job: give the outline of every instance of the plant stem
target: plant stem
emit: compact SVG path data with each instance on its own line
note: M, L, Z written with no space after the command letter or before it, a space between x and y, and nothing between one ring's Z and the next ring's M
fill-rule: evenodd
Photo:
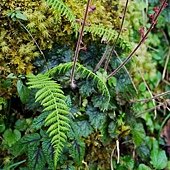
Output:
M130 0L126 0L125 9L124 7L122 22L121 23L120 30L116 39L112 47L112 49L110 53L108 58L105 63L105 70L107 70L108 66L112 56L113 51L114 53L115 47L115 46L121 34L123 27L123 26L125 19L126 14L129 1Z
M166 92L159 94L147 99L135 100L137 101L131 101L131 103L143 102L146 103L144 102L149 102L150 100L159 98L166 95L170 94L170 91L166 91Z
M78 58L80 50L80 46L82 42L83 33L86 21L88 14L89 4L90 6L91 0L88 0L86 7L86 8L83 21L82 24L82 25L79 35L77 43L75 52L73 60L73 66L71 72L70 81L71 79L71 85L72 87L76 86L74 84L74 78L76 65Z
M158 14L157 12L152 22L150 27L141 39L139 43L138 44L134 49L129 55L123 62L120 66L119 66L111 73L110 74L107 79L111 78L111 77L117 73L120 69L122 69L123 66L128 63L133 56L134 54L139 48L143 42L144 42L148 35L154 27L156 23L157 19L161 13L164 8L166 3L167 3L167 0L164 0L160 8L159 9Z
M111 53L110 51L109 57L106 62L105 65L105 70L107 70L108 65L111 58L112 54L115 49L115 44L116 46L117 41L119 38L123 28L123 24L125 19L125 15L127 10L128 1L130 0L127 0L126 3L123 14L123 16L121 24L120 30L117 36L115 41L114 42L112 46ZM103 55L99 62L97 64L95 70L96 72L100 67L102 63L103 63L107 56L105 55Z

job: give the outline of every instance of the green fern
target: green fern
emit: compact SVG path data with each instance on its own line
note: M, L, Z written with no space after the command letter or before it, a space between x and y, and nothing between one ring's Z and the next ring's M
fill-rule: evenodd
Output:
M76 22L76 18L71 9L61 0L45 0L49 6L53 8L55 10L56 10L61 13L61 15L67 16L65 17L68 19L72 26L75 30L77 33L78 29L78 24Z
M66 19L67 17L72 26L75 30L77 32L79 28L79 26L76 22L76 17L70 8L61 0L45 0L49 5L50 6L55 10L59 11L61 14L62 15L66 16ZM97 35L102 38L108 41L109 41L115 38L117 34L118 33L114 30L113 29L104 27L102 24L98 25L92 24L94 25L86 26L85 27L84 32L88 32L92 34L93 35Z
M117 32L114 30L113 29L104 27L102 24L98 25L93 25L95 24L88 26L85 27L84 32L89 32L93 35L97 35L103 39L109 41L113 40L117 35Z
M106 103L109 104L110 98L110 94L105 82L97 75L90 70L88 69L82 65L78 63L76 65L76 72L79 73L82 78L89 78L89 77L93 79L93 80L97 85L98 90L105 96L107 100ZM59 65L50 70L45 74L49 74L47 75L52 76L55 74L64 74L70 70L71 70L72 66L73 66L73 62L69 62L67 63L59 64Z
M40 74L36 76L32 75L27 76L29 83L28 81L29 88L34 88L38 89L35 96L36 102L40 102L43 107L44 107L43 111L49 112L49 114L45 120L45 126L49 126L47 132L51 138L51 142L53 146L55 151L54 158L54 164L56 168L57 162L64 146L64 144L67 138L66 133L69 129L69 123L68 125L69 120L67 116L68 116L68 108L65 102L65 95L64 97L63 92L61 89L60 85L58 84L54 81L50 79L47 75L42 75Z

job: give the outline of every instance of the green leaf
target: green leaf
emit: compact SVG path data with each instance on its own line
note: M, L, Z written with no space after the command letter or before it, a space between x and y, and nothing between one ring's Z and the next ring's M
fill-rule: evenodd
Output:
M27 151L27 147L26 149L27 145L22 145L24 144L20 141L23 139L21 139L18 141L13 145L12 146L10 149L10 153L15 157L19 157L18 156L23 154L23 153Z
M4 132L3 136L6 143L9 147L10 147L16 143L21 137L21 135L20 131L16 130L16 128L13 132L12 129L8 129Z
M103 110L108 110L109 104L104 96L94 96L92 99L92 100L94 107L98 107L100 110L105 111Z
M102 112L101 112L96 109L92 107L88 107L86 113L88 114L89 118L89 120L92 126L96 129L100 129L103 125L106 120L106 115Z
M75 129L73 130L77 131L75 132L81 136L86 137L90 134L91 134L93 130L89 122L87 121L77 121L79 122L75 122L75 127L74 125Z
M146 91L146 87L144 82L142 82L139 86L139 90L142 92Z
M142 124L140 123L139 123L135 124L135 125L132 129L132 134L134 142L136 146L140 146L144 140L146 135L145 132L145 131Z
M152 169L144 164L140 164L137 170L150 170Z
M53 169L54 165L54 160L53 162L54 158L54 153L53 155L54 150L50 141L50 139L45 138L41 139L43 140L42 144L42 148L45 159L49 166L49 169Z
M159 169L164 169L167 165L168 161L165 151L158 149L160 148L154 148L156 149L153 148L152 152L151 150L151 164L152 164L154 168Z
M116 129L117 125L116 127L116 122L113 122L113 121L109 124L108 128L108 132L112 139L113 138L114 138L118 136L117 132L116 134Z
M85 143L80 139L76 140L72 140L74 141L72 142L70 148L69 146L69 151L71 155L74 160L75 163L80 166L82 163L83 157L84 159L85 151Z
M5 125L3 121L0 121L0 133L2 133L5 129Z
M29 96L29 92L30 92L28 88L25 86L21 80L18 80L17 83L17 91L21 100L22 103L25 104L27 103Z
M26 16L26 14L25 16L22 12L21 14L21 11L16 11L16 15L15 15L17 19L20 19L26 21L28 20Z
M32 133L34 134L29 134L24 136L22 139L22 143L25 144L31 144L36 143L40 141L41 137L38 133Z
M26 123L26 119L20 119L16 121L15 125L15 129L19 130L20 131L25 131L28 126L27 121Z
M117 79L114 77L112 77L108 79L108 85L111 87L115 87L117 82Z
M48 112L44 112L42 113L37 117L33 120L33 123L31 127L34 129L39 130L44 124L45 120L49 114Z
M41 170L44 169L46 163L44 155L41 148L35 145L29 145L28 150L28 163L29 169L37 170Z

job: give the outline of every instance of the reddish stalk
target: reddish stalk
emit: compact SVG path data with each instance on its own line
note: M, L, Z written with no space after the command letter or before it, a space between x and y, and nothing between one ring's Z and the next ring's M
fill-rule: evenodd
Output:
M114 75L128 63L133 56L134 54L139 48L146 39L148 35L154 27L156 23L159 16L163 10L166 6L167 4L167 0L165 0L163 1L161 6L155 14L153 19L152 20L151 26L150 27L147 31L142 37L140 41L136 47L134 49L129 55L123 62L123 63L119 65L121 66L119 66L111 73L110 74L107 78L108 79L112 77Z
M105 63L105 70L107 70L109 63L111 59L112 55L115 50L115 46L122 32L123 28L123 26L125 19L126 14L129 1L130 0L126 0L125 9L124 7L122 22L121 23L120 30L116 39L112 47L112 49L110 53L108 58Z
M91 2L91 0L88 0L86 7L86 8L83 21L82 24L82 25L78 39L75 52L73 60L73 66L71 72L70 81L71 79L71 87L74 88L76 87L74 78L76 65L78 58L81 46L83 34L84 29L85 25L89 10L89 6Z

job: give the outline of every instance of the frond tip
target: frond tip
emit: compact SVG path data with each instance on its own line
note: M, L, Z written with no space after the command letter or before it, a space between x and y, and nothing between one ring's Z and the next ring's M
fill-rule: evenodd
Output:
M29 81L27 84L29 85L29 88L34 88L38 89L35 96L36 102L40 102L40 104L44 107L43 111L47 111L50 113L49 114L45 120L45 126L49 126L48 127L47 133L48 133L55 151L54 158L54 163L56 168L57 162L64 146L64 144L67 138L66 133L69 129L70 125L69 124L68 112L68 108L65 102L65 97L61 88L59 84L52 80L46 75L45 75L40 74L36 76L32 75L27 76L27 77Z

